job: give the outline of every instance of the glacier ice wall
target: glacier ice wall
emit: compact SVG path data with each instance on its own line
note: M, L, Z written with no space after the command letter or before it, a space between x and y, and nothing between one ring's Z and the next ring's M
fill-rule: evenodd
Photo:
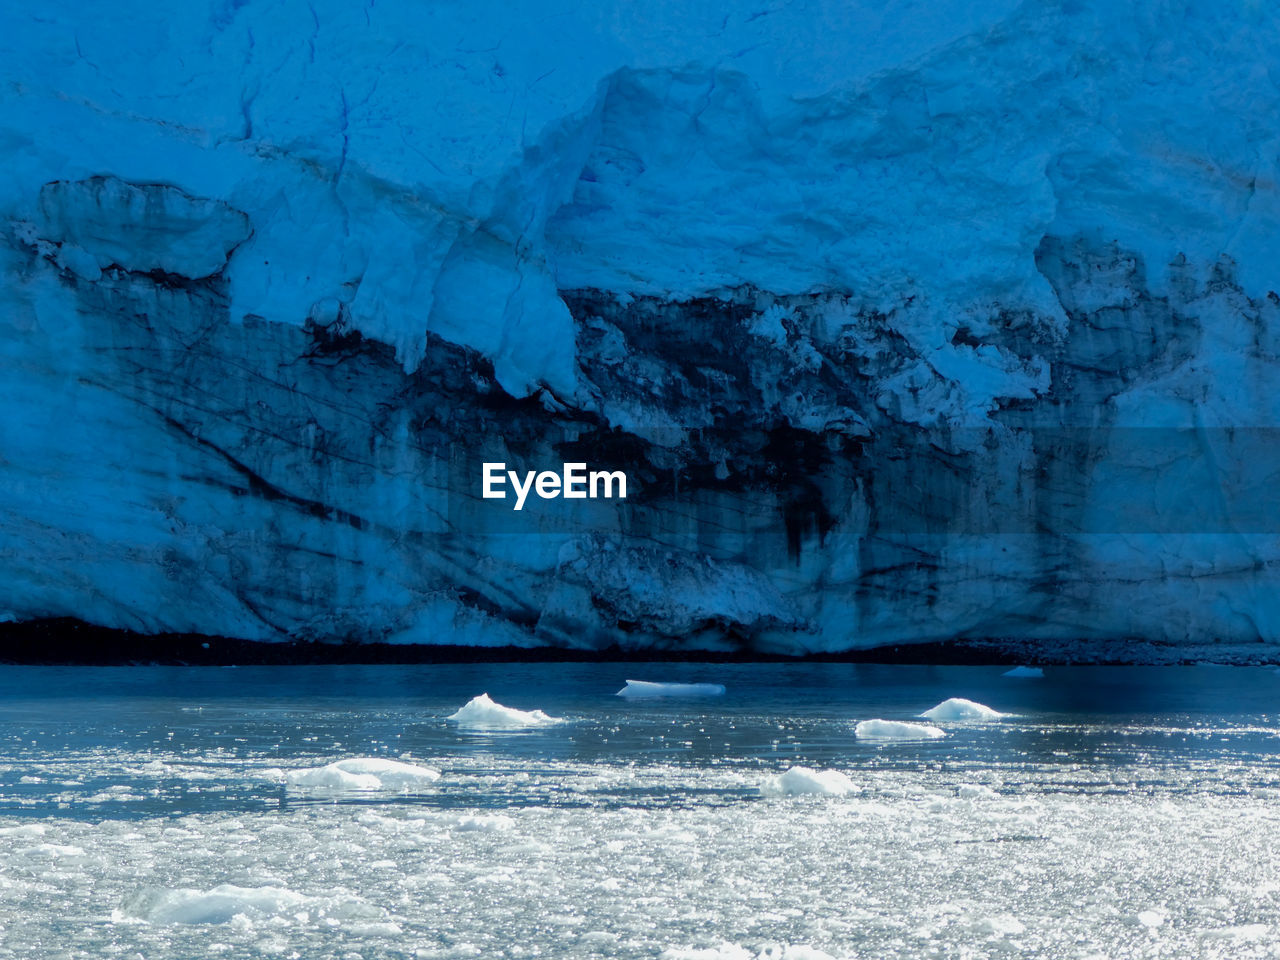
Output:
M1279 25L1263 3L1161 0L1126 10L1099 0L695 5L225 2L162 16L142 2L0 11L0 277L0 614L12 619L66 616L137 631L409 642L832 651L902 642L998 639L1091 656L1155 658L1226 644L1246 657L1280 639L1280 520L1272 494L1280 467L1280 198ZM629 500L535 503L521 513L478 497L482 461L535 470L577 458L628 471Z

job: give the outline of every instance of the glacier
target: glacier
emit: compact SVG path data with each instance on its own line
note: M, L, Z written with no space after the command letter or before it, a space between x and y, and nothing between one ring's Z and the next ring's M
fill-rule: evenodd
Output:
M126 1L0 10L0 404L0 621L69 617L102 627L247 639L822 654L922 642L1014 648L1027 658L1275 660L1280 631L1276 497L1280 442L1279 23L1257 0L1158 0L1129 8L1090 0L678 4L410 4L215 0L168 13ZM479 497L482 462L549 470L573 459L628 472L629 499L534 505L518 514Z

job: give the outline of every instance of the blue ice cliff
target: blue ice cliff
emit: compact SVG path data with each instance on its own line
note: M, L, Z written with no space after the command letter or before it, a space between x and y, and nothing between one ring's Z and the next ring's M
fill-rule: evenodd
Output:
M1280 24L1268 4L1247 0L727 3L210 2L160 14L153 3L5 5L0 27L0 617L68 617L138 631L400 642L830 651L906 642L992 640L1122 659L1197 656L1210 644L1248 658L1280 641L1280 195ZM580 459L628 472L628 500L536 503L518 514L478 496L482 461L551 470Z

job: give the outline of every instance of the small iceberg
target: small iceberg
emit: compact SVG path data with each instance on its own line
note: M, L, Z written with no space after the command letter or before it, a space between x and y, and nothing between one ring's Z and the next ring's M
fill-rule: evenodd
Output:
M855 736L859 739L894 741L939 739L945 737L946 733L939 728L931 725L879 719L860 721L855 728Z
M985 705L963 698L949 698L919 716L934 721L989 721L1001 719L1003 714Z
M685 683L640 681L627 679L622 689L617 692L617 696L634 699L645 698L722 696L726 691L725 685L709 683Z
M1021 666L1017 666L1001 674L1006 677L1019 678L1043 678L1044 674L1043 669L1039 667Z
M441 776L438 770L384 758L364 757L341 760L324 766L287 771L283 774L287 782L296 786L341 791L369 791L392 790L407 791L424 787L434 783Z
M769 779L761 788L761 793L767 796L828 795L836 796L845 795L855 790L855 786L848 776L836 770L816 770L801 766L791 768L784 773Z
M554 718L539 710L523 711L496 703L486 693L475 697L446 719L457 723L460 728L479 730L509 730L530 728L549 725L561 722L558 718Z

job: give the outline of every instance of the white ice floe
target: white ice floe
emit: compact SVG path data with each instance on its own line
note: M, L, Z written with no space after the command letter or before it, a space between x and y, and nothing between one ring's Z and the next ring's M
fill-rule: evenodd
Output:
M642 698L719 696L725 694L726 689L724 685L709 683L686 683L641 681L627 679L622 689L617 692L617 696L634 699Z
M816 770L801 766L791 768L784 773L771 778L761 786L761 793L770 796L821 795L845 795L855 790L855 784L844 774L835 770Z
M22 848L15 852L18 857L35 860L55 860L67 858L80 858L85 856L85 850L79 846L50 843L44 843L33 846Z
M916 740L939 739L947 736L944 731L932 725L877 719L860 721L855 728L855 736L860 739L877 740Z
M500 814L494 815L468 815L460 817L453 826L455 830L461 832L503 832L512 830L515 826L515 821L512 817Z
M957 795L960 799L975 800L986 800L995 799L999 796L995 791L985 785L977 784L961 784L957 789Z
M179 923L184 924L227 923L237 916L260 917L295 915L305 909L309 899L283 887L269 886L248 888L227 884L205 891L187 888L169 889L148 887L128 898L119 912L121 916L144 920L153 923Z
M1260 939L1268 934L1270 927L1266 924L1259 923L1204 930L1200 935L1202 938L1210 940L1247 941Z
M1038 667L1022 666L1018 666L1002 673L1003 676L1015 678L1044 678L1043 668Z
M0 838L24 838L41 837L45 835L46 829L43 825L37 824L25 824L17 826L0 828Z
M426 767L383 758L368 757L346 759L318 767L286 771L283 775L289 784L302 787L348 791L411 790L428 786L440 778L439 771Z
M984 721L1000 719L1005 715L981 703L962 698L950 698L919 715L923 718L936 721Z
M541 710L523 711L496 703L486 693L475 697L447 719L456 723L460 728L490 730L517 729L536 727L558 723L561 720L549 716Z
M1002 914L982 919L975 924L976 931L994 938L1017 935L1025 932L1025 926L1013 916L1006 914Z
M387 920L385 911L357 897L341 892L320 896L307 896L278 885L251 887L223 884L210 889L146 887L128 896L112 918L116 920L140 920L157 924L215 924L228 923L238 918L250 920L278 918L303 923L319 919L331 924L343 923L348 932L359 935L366 932L384 934L391 930L378 922Z

